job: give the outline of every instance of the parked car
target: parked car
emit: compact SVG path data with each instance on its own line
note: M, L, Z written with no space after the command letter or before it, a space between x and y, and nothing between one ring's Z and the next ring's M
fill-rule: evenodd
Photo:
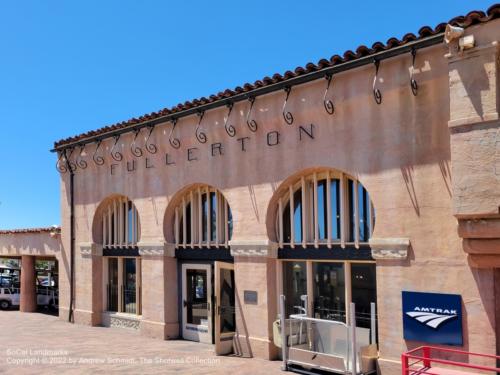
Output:
M20 300L20 296L19 289L13 288L0 288L0 309L5 310L11 307L12 306L19 306Z
M51 288L45 287L43 288L37 288L37 305L41 306L45 306L51 308L58 308L58 294L57 290Z

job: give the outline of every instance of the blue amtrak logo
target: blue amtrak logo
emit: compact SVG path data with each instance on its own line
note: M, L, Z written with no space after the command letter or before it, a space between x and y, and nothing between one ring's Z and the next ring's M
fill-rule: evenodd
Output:
M406 315L422 323L431 328L437 329L444 323L458 316L457 311L453 310L435 308L419 307L415 307L413 312L406 312Z

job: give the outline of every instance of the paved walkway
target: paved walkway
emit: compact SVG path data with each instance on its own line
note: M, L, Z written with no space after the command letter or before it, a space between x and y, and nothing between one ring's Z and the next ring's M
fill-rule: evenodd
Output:
M163 374L167 373L194 374L282 374L279 361L270 361L214 355L212 346L180 340L166 341L142 337L132 330L116 328L90 327L66 323L56 317L37 313L21 313L17 311L0 311L0 374L107 374L111 373L142 374Z

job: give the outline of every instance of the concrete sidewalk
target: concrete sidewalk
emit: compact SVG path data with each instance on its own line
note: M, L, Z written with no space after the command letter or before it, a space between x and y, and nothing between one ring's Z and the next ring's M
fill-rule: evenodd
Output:
M189 374L282 374L279 362L223 356L216 356L213 351L213 346L180 340L164 341L142 337L132 330L115 328L92 327L70 324L60 320L56 317L37 313L21 313L17 311L0 311L0 374L98 374L120 373L135 374L163 374L168 373Z

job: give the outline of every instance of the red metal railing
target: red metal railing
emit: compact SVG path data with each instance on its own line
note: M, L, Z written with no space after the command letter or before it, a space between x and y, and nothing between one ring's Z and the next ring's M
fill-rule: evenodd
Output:
M469 357L474 357L494 359L498 362L500 361L500 356L477 353L453 349L428 346L421 346L402 354L402 375L442 375L444 372L432 372L433 364L450 366L451 369L457 370L464 369L464 373L468 370L476 370L496 373L500 373L500 368L481 365L477 365L465 362L460 362L452 360L433 358L432 356L438 352L445 353L451 353L461 355L465 355Z

